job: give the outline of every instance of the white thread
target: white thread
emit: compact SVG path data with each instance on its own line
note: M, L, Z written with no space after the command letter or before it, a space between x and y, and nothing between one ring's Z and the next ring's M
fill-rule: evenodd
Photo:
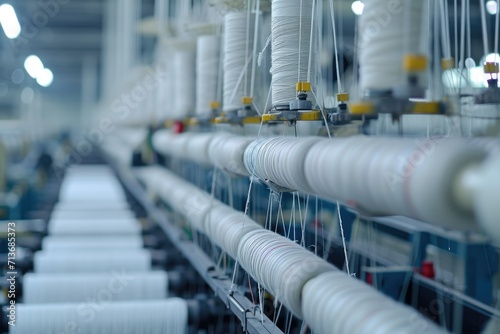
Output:
M304 319L315 333L321 334L334 333L374 333L379 334L402 333L446 333L417 312L386 297L367 285L340 272L329 272L320 275L308 281L302 291L302 308Z
M185 334L188 329L188 307L186 301L178 298L171 298L163 301L144 301L139 304L135 302L128 302L104 303L97 305L77 303L73 304L64 304L18 305L16 324L9 329L11 334L32 334L65 333L69 330L73 331L77 329L78 333L85 334L103 333L114 334L134 334L138 333L159 334L165 333L174 334ZM92 306L99 307L98 311Z
M309 186L319 195L332 200L337 200L375 215L403 215L457 229L470 229L474 220L471 213L464 212L450 195L454 179L462 168L483 158L484 152L469 144L464 140L457 140L438 138L423 140L362 137L352 137L347 139L322 140L311 148L305 160L306 179Z
M359 30L358 43L360 74L360 86L362 90L372 89L377 90L389 90L404 83L404 75L402 63L405 53L420 53L419 49L424 1L418 0L410 0L401 2L399 6L392 6L385 0L371 0L364 4L363 14L358 18ZM411 23L408 27L405 20L409 16ZM404 48L405 44L409 49Z
M207 36L199 36L197 42L197 74L196 101L196 113L200 116L210 116L212 110L210 106L210 102L219 100L217 93L219 69L220 36L209 35Z
M232 175L243 176L248 176L250 175L246 169L243 160L244 151L253 140L252 138L239 136L230 135L216 135L214 139L211 142L209 148L209 157L211 162L217 167Z
M36 252L34 256L34 272L39 273L85 273L110 272L114 270L120 271L133 272L149 271L151 268L151 253L145 250L120 250L92 251L86 250L84 251L67 251L58 253L42 251Z
M213 242L235 259L237 258L238 248L239 243L243 236L252 231L262 229L262 227L247 217L244 213L236 211L232 208L223 204L218 204L213 207L207 215L205 222L205 230Z
M136 219L102 219L98 220L82 219L79 220L75 219L51 219L48 226L48 231L50 235L103 235L107 234L130 235L137 235L141 233L141 228Z
M158 300L167 298L168 284L168 277L166 272L162 271L154 271L142 273L129 273L118 270L109 273L73 274L26 274L23 279L23 303L27 304L56 303L70 303L85 302L89 300L105 298L109 301L144 300Z
M195 108L196 88L196 56L195 52L185 50L181 51L179 50L174 53L173 60L174 66L173 73L174 87L173 92L164 92L169 95L169 97L174 99L174 107L171 113L171 118L178 120L182 120L193 114Z
M242 267L263 286L297 316L302 318L301 305L301 292L304 285L308 280L322 273L330 271L336 271L335 267L319 258L309 251L290 240L265 229L262 229L250 232L243 236L239 244L238 253L238 260Z
M251 83L251 74L245 76L245 72L250 72L251 68L247 59L245 52L247 50L251 50L251 46L254 36L254 25L255 19L254 14L250 15L248 26L249 30L247 35L247 14L244 12L227 13L224 18L224 59L223 63L224 73L224 84L223 107L223 111L233 111L242 108L242 98L246 95L244 91L245 86L249 87ZM246 83L242 81L246 77ZM248 56L248 61L252 58Z
M310 81L314 86L317 74L316 53L316 43L311 43L311 35L315 40L317 32L313 27L311 34L312 14L312 0L272 0L272 21L271 25L272 33L272 65L271 69L272 79L272 102L273 106L282 105L288 105L290 101L295 100L296 96L296 88L297 78L300 81L307 81L309 64L311 62ZM309 49L312 44L313 48Z
M91 235L87 237L77 236L46 236L42 241L42 249L46 251L54 251L59 252L69 250L81 250L106 249L118 248L119 249L138 249L143 247L143 239L139 236L110 236L108 237Z
M280 138L265 139L257 140L250 144L245 152L244 158L244 162L248 172L262 180L269 180L282 187L292 190L299 190L309 192L313 192L308 186L305 177L304 162L309 149L320 139L314 137L297 139L292 137L278 137Z
M58 220L89 219L101 219L105 220L112 219L123 219L127 220L135 218L135 214L130 210L108 210L100 212L98 211L91 211L82 209L80 210L74 210L70 211L64 210L53 210L50 217L54 220Z

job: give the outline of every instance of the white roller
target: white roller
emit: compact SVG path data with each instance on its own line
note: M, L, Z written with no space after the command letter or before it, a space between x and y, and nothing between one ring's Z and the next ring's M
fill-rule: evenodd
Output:
M452 195L454 181L463 169L482 160L486 153L460 139L433 138L420 140L362 137L353 137L348 139L322 140L313 146L306 157L305 164L306 178L310 187L318 194L329 199L338 200L371 214L388 215L402 215L452 228L463 229L474 228L473 213L460 206Z
M233 12L225 15L224 20L224 54L223 67L224 71L223 108L224 111L232 111L237 110L243 107L242 98L250 93L251 77L251 54L253 46L254 35L255 15L251 14L247 20L247 12ZM244 90L247 86L247 91Z
M332 265L316 256L311 252L290 240L265 229L260 229L248 233L240 239L238 251L238 259L242 267L299 318L302 318L301 303L301 292L304 285L309 280L325 272L337 270Z
M124 270L128 272L134 272L149 271L151 268L151 253L145 250L111 250L95 251L86 250L84 251L67 251L58 253L42 251L36 252L34 256L34 272L39 273L90 273L118 271Z
M59 252L69 250L75 250L112 249L138 249L143 247L143 241L141 237L137 235L125 236L110 236L108 237L91 235L86 237L78 236L69 236L66 235L62 236L46 236L42 241L42 249L46 251L54 251Z
M237 257L239 243L243 236L252 231L261 229L263 228L243 213L236 211L232 208L221 203L217 203L209 212L206 216L205 223L205 228L206 234L210 236L211 240L227 253L233 258Z
M110 302L106 301L96 304L89 303L65 304L18 305L16 326L10 327L10 334L28 334L67 333L68 331L86 334L104 333L109 334L135 334L139 333L158 334L168 333L173 334L186 334L188 327L188 307L186 301L178 298L171 298L163 301L144 301L139 304L135 302Z
M85 302L96 298L101 299L104 295L112 301L141 300L158 300L167 298L168 284L168 277L166 272L162 271L153 271L145 273L137 272L129 272L117 270L107 273L90 273L92 274L81 273L77 275L73 274L26 274L23 278L23 303L27 304L56 303L70 303Z
M248 176L250 175L245 167L243 158L245 150L253 140L252 138L237 136L226 134L218 134L211 142L208 149L209 158L212 164L230 174L230 175L241 176Z
M331 271L310 279L304 286L302 292L302 308L304 319L315 333L321 334L338 333L366 334L419 333L446 333L446 331L439 328L414 310L408 307L396 302L389 298L384 296L364 283L341 272Z
M198 37L197 44L197 53L196 68L197 72L196 103L196 111L197 115L207 117L211 115L212 110L210 106L210 102L219 100L217 93L220 58L220 36L212 35Z
M279 138L265 139L255 141L247 147L244 157L245 166L248 171L262 180L268 180L282 187L292 190L300 190L308 192L314 191L308 186L305 175L304 164L308 152L312 146L321 139L314 137L297 139L292 137L281 137Z
M104 219L102 220L113 219L117 219L115 220L124 219L135 219L135 214L130 210L116 210L96 211L87 209L75 210L59 210L55 209L51 214L51 219L56 220L62 220L66 219L71 220L76 219L80 220L93 219L97 220Z
M136 235L141 233L141 227L136 219L105 219L97 220L57 219L58 220L51 219L48 226L48 231L50 235L91 235L108 234L131 235Z

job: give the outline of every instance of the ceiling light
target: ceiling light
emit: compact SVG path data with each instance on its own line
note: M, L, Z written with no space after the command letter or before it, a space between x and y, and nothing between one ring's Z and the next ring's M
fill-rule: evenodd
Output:
M44 66L39 57L35 55L30 55L25 59L24 66L29 75L34 79L36 79L39 74L43 71L44 67Z
M37 77L36 79L38 84L43 87L47 87L51 85L53 81L53 75L52 71L46 68L42 70L42 71Z
M364 5L362 1L354 1L351 6L351 8L354 14L359 16L360 15L363 13Z
M18 37L21 31L21 28L14 9L11 5L7 4L0 5L0 23L3 29L6 36L10 39L14 39Z
M494 15L496 14L498 9L498 5L497 1L493 0L488 0L486 4L486 9L489 14Z

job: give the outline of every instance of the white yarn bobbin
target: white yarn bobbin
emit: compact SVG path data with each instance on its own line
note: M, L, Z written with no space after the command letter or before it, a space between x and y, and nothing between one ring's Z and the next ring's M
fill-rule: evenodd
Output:
M304 319L315 333L323 334L330 333L375 333L380 334L401 333L445 333L430 321L426 319L415 310L394 301L378 292L364 283L341 272L328 272L311 279L304 286L302 292L302 308Z
M245 165L248 171L262 180L271 182L282 188L290 190L299 190L309 192L314 191L308 185L305 174L304 163L309 149L321 139L315 137L307 138L280 137L280 138L265 139L255 141L247 147L244 157Z
M224 74L224 79L223 110L227 112L237 110L243 107L242 98L249 94L251 82L251 56L250 52L252 51L254 35L255 15L251 14L249 20L247 33L247 16L246 12L235 12L226 14L224 18L224 58L223 62ZM245 85L249 90L245 93ZM244 54L248 49L249 55Z
M77 332L83 334L105 333L110 334L134 334L138 333L159 334L167 333L172 334L185 334L188 329L188 306L186 301L178 298L172 298L161 301L144 301L139 304L135 302L120 302L84 303L25 305L17 305L17 317L16 325L10 328L10 334L37 334Z
M252 138L237 136L226 134L219 134L211 142L209 148L209 158L214 165L233 176L248 176L250 175L244 165L244 151L253 140Z
M354 137L347 139L322 140L312 146L305 160L305 173L309 186L317 194L329 199L342 201L369 214L388 215L403 215L448 227L459 229L471 229L473 220L472 213L463 208L453 197L452 192L453 185L461 170L483 159L485 153L464 139L436 138L418 140L395 138Z
M137 235L141 233L141 228L137 220L133 219L106 219L96 220L58 219L56 220L50 220L48 227L48 231L50 235L96 235L105 234L128 235Z
M292 241L265 229L248 232L240 241L238 251L238 259L242 267L257 281L279 300L291 311L300 318L302 317L301 304L301 291L306 282L322 273L337 270L333 266Z
M184 50L182 51L175 51L173 58L174 68L173 79L175 83L172 95L174 99L174 107L171 114L172 119L182 120L193 114L195 109L196 87L196 53L192 51Z
M272 65L271 69L272 79L272 105L275 106L283 105L289 107L289 102L296 99L296 85L298 81L308 81L315 85L317 75L316 54L316 43L314 43L317 33L315 28L313 28L313 42L311 45L312 0L272 0L272 20L271 24L272 34ZM309 63L311 63L309 76L311 80L308 80L308 75Z
M76 250L111 249L115 248L120 249L139 249L143 247L143 241L141 236L111 236L107 237L101 236L96 236L92 235L87 237L77 236L46 236L42 241L42 249L46 251L55 251L57 252L69 250Z
M243 236L252 231L258 230L262 230L262 227L252 220L242 212L239 212L228 206L221 203L217 203L206 216L205 223L205 230L210 239L233 258L237 258L238 246Z
M167 273L163 271L139 272L130 273L117 270L107 273L94 273L90 274L84 273L76 274L34 274L28 273L23 278L23 303L27 304L54 303L68 303L85 302L95 298L98 300L105 298L109 301L144 300L157 300L166 298L168 289L168 278Z
M85 251L67 251L58 253L42 251L36 252L34 256L34 272L39 273L90 273L118 271L134 272L149 271L151 268L152 257L150 252L145 250L110 250L100 251L96 250L92 251L87 250Z
M385 0L372 0L366 2L359 20L359 38L358 42L360 74L360 86L362 90L388 90L404 84L405 73L403 69L403 58L406 53L418 53L422 30L422 20L424 1L416 0L404 1L398 6L393 6Z
M198 37L197 44L197 54L196 67L197 71L196 104L196 114L199 116L211 117L212 110L210 106L210 102L219 100L217 93L220 59L220 36L210 35Z

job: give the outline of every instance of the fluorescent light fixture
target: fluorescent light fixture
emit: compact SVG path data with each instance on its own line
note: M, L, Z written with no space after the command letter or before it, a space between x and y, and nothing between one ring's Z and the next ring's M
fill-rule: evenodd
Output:
M14 9L11 5L7 4L0 5L0 23L3 29L6 36L10 39L14 39L18 37L21 31L21 28L17 17Z
M40 72L36 79L36 80L39 85L43 87L47 87L51 85L53 81L53 74L51 70L47 68L44 68L41 73Z
M490 0L486 2L486 9L488 13L492 15L496 15L498 9L498 5L497 1L493 0Z
M34 79L36 79L39 74L43 71L44 67L44 66L42 62L38 56L34 55L30 55L25 59L24 66L29 75Z
M351 6L351 8L354 14L359 16L360 15L363 13L364 5L362 1L354 1Z

